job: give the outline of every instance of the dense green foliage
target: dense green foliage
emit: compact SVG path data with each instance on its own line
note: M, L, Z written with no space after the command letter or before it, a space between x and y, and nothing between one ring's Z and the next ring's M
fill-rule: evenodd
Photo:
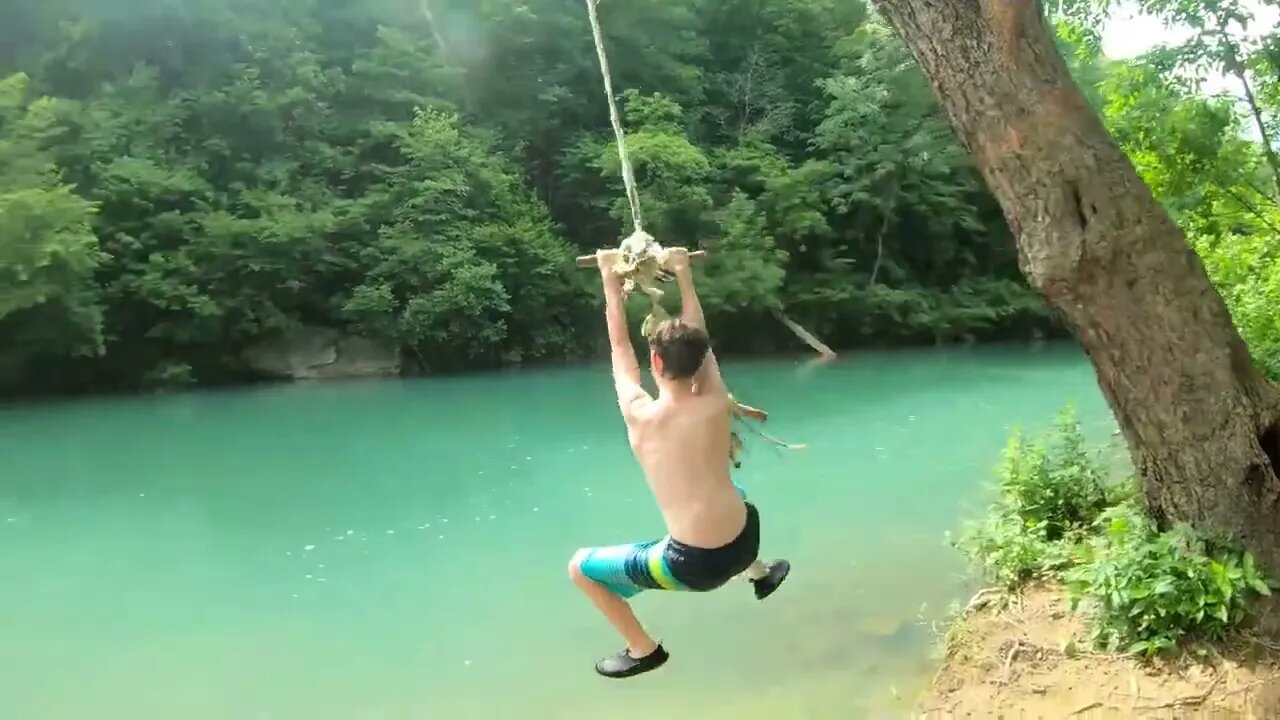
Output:
M1205 537L1184 524L1160 533L1134 503L1114 507L1098 519L1098 528L1089 540L1078 547L1078 561L1063 574L1073 598L1093 614L1092 635L1095 644L1112 651L1121 650L1148 656L1176 648L1182 640L1220 640L1247 620L1258 596L1271 594L1270 587L1250 555L1231 543Z
M1017 433L1010 441L998 473L997 496L986 515L965 528L956 545L992 581L1010 591L1031 580L1064 581L1074 603L1090 615L1093 642L1104 649L1150 656L1178 647L1184 640L1218 640L1247 621L1258 595L1270 595L1270 587L1248 553L1229 540L1207 537L1182 524L1160 533L1139 508L1133 482L1108 480L1099 452L1090 451L1078 423L1068 410L1045 436L1030 442Z
M101 258L92 228L93 205L60 179L55 162L44 147L61 133L56 118L60 103L47 98L30 101L27 77L18 74L0 82L0 127L4 140L0 147L0 277L0 326L5 329L4 342L9 352L0 357L49 353L79 355L100 353L102 346L102 319L93 277Z
M245 348L305 324L390 340L421 370L449 369L588 356L602 337L594 278L573 268L572 256L615 243L630 230L593 47L582 0L521 3L462 0L280 0L4 1L0 48L0 247L0 389L80 389L243 378ZM1020 279L1010 235L903 46L855 0L634 0L600 7L648 224L663 243L704 246L714 253L700 274L718 343L731 352L801 347L772 314L781 309L833 345L1030 336L1052 330L1051 319Z
M630 230L599 75L582 0L370 0L136 0L0 0L0 292L0 392L114 387L245 378L245 349L303 325L327 327L391 342L421 371L589 356L602 332L592 274L573 270L571 257L615 242ZM699 272L705 305L722 350L757 352L801 347L774 315L780 309L833 346L1036 337L1055 330L1054 320L1019 276L1010 232L907 50L860 0L633 0L603 3L601 12L648 225L663 243L706 246L713 257ZM1059 35L1077 78L1157 195L1185 226L1261 363L1280 374L1280 263L1274 262L1280 213L1272 138L1280 132L1280 39L1239 40L1232 1L1144 0L1144 7L1194 31L1188 43L1124 63L1105 60L1092 31L1103 0L1064 2ZM1245 104L1201 92L1199 79L1218 71L1251 82Z
M1052 430L1043 438L1029 439L1016 430L1007 445L997 472L996 500L984 517L966 527L957 544L961 551L980 565L985 575L1005 588L1013 588L1031 579L1050 577L1069 563L1068 549L1082 537L1104 510L1131 496L1125 484L1108 482L1097 455L1089 450L1073 412L1069 408L1061 413Z

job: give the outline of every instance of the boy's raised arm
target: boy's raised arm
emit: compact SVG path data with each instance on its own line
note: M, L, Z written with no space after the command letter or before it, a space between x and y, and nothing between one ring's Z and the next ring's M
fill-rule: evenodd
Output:
M636 404L652 399L642 386L639 365L630 338L626 322L625 303L622 297L622 279L612 270L618 255L618 250L602 250L597 252L597 263L600 270L605 298L605 312L608 336L610 342L612 371L620 409L625 415L630 413Z
M707 330L704 314L694 284L691 267L687 250L683 248L671 248L667 250L666 266L675 274L680 291L682 303L681 320L689 325ZM697 386L705 390L715 390L721 392L726 392L714 352L709 348L701 368L695 378Z

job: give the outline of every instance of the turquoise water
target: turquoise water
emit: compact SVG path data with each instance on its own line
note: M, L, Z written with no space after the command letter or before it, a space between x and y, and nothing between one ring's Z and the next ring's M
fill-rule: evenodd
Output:
M776 596L758 604L741 582L706 595L647 594L636 600L637 612L673 654L664 670L623 683L596 678L591 665L620 642L567 580L565 566L575 547L658 537L661 521L628 450L604 367L439 379L281 386L224 392L62 403L0 410L0 717L18 720L506 718L852 718L907 709L933 671L933 635L924 624L970 591L943 534L982 505L985 482L1012 425L1043 427L1066 401L1075 401L1087 426L1102 433L1108 417L1087 362L1075 349L1051 346L1037 351L1002 348L853 355L819 368L788 361L726 362L727 380L741 399L770 411L772 433L811 447L788 453L755 441L738 476L762 511L764 555L791 559L794 573Z

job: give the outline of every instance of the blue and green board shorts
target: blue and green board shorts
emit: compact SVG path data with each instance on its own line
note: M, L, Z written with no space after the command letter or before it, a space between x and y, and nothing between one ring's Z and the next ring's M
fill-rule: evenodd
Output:
M668 536L661 539L629 544L578 549L573 561L586 577L599 583L621 597L628 598L648 589L704 592L718 588L745 570L759 555L759 521L757 509L747 501L747 518L744 528L737 538L722 547L709 549L686 545ZM735 483L741 496L746 499L745 492Z

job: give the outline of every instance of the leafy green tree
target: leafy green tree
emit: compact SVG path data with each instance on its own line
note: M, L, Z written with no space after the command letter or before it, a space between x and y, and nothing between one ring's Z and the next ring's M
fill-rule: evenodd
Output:
M372 268L365 281L356 286L343 309L361 330L394 339L413 349L427 367L452 366L464 361L506 361L562 355L578 346L571 321L584 296L573 278L573 255L553 234L542 206L530 196L512 169L482 140L462 127L456 114L422 110L409 128L402 129L394 144L402 157L398 165L384 167L381 185L362 200L371 215L381 219L378 242L363 251L361 261Z
M1280 378L1276 357L1280 352L1280 334L1267 304L1273 299L1274 274L1267 259L1275 256L1280 230L1280 208L1272 193L1265 146L1248 137L1250 109L1231 98L1199 94L1197 77L1186 73L1178 50L1158 49L1141 58L1108 65L1094 86L1104 99L1100 107L1109 130L1124 149L1145 182L1185 230L1223 296L1240 331L1265 372Z
M707 214L713 205L708 189L712 168L706 154L687 137L683 128L683 112L679 105L662 95L644 96L630 90L622 99L628 128L626 140L628 155L636 181L646 230L666 244L690 243L705 234ZM605 148L598 166L618 192L611 213L625 228L625 235L631 231L631 212L621 180L620 161L616 142L611 142Z
M92 231L93 204L76 194L73 187L64 182L47 148L67 129L58 122L58 101L43 96L31 99L28 78L19 73L0 80L0 186L0 337L6 338L0 348L0 376L18 372L42 356L63 354L96 355L102 351L101 306L93 275L101 259L97 238Z

